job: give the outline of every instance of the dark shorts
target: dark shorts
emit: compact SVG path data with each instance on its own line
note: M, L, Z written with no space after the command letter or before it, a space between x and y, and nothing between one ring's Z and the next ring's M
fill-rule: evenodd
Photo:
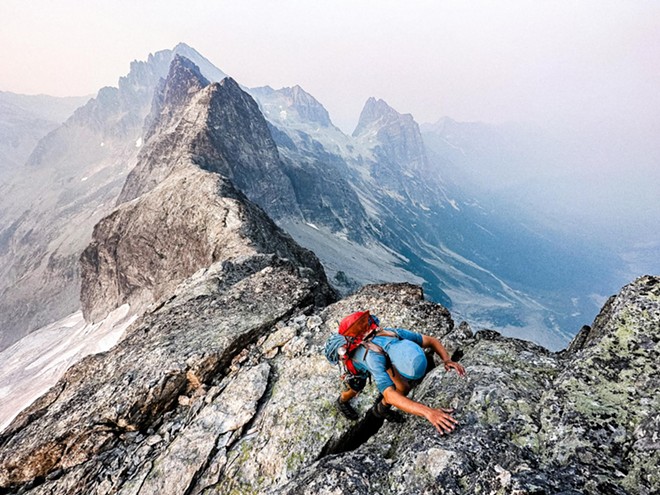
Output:
M362 376L352 375L348 374L344 379L344 382L346 386L353 390L357 392L361 392L365 387L367 382L367 378Z

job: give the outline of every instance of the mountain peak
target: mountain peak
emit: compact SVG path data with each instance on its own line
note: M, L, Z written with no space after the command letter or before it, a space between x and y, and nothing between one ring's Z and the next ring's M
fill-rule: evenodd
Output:
M254 88L250 91L258 100L265 114L271 119L277 121L290 121L292 120L327 127L333 126L329 114L322 104L300 86L296 85L292 87L285 87L278 90L275 90L268 86L258 88Z
M403 115L398 112L383 100L370 97L366 102L361 113L358 124L352 135L356 137L365 132L364 131L378 123L383 124L402 119L407 117L413 119L409 114Z
M228 76L223 71L218 68L195 49L184 43L180 42L174 48L172 52L174 56L181 56L187 58L196 64L202 74L211 82L218 82Z
M276 219L286 215L300 217L301 213L295 203L295 196L290 180L281 169L280 158L266 121L253 98L242 90L237 82L229 76L217 83L209 83L194 63L178 54L172 62L170 72L155 96L150 128L137 164L128 177L118 201L123 204L151 190L179 169L181 164L193 156L192 163L205 171L220 174Z
M232 78L231 77L227 77L218 84L228 90L235 91L242 91L239 84Z
M185 43L184 42L180 42L174 47L173 52L178 53L185 51L189 51L191 50L196 52L197 53L194 49Z
M203 76L198 66L188 58L179 54L175 54L170 65L169 73L166 79L166 91L177 93L184 91L188 93L198 90L210 84L209 80Z
M186 57L176 54L173 58L166 78L162 79L155 93L150 114L146 119L148 131L145 138L149 138L155 131L154 125L160 122L166 122L180 109L184 108L194 94L211 83L203 76L198 66ZM169 115L168 119L164 120L160 116Z

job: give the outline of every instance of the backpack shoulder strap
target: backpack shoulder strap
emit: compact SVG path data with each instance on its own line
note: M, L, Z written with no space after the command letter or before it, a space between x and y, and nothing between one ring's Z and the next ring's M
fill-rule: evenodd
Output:
M395 337L400 340L402 340L402 339L398 333L399 332L388 330L380 330L377 332L375 332L372 338L375 337L380 336Z
M379 330L373 333L354 347L349 353L345 362L347 370L352 374L356 375L358 373L352 361L351 356L359 346L366 348L365 349L364 359L366 359L369 351L373 351L377 353L385 356L387 368L388 369L392 368L391 361L387 353L382 347L372 342L373 338L380 336L393 337L401 341L401 338L396 331L383 330Z
M367 341L363 341L360 345L365 347L365 351L364 358L366 359L368 352L371 350L379 354L384 355L386 362L386 369L388 370L392 368L392 364L388 354L385 349L378 345L372 342L372 339L379 336L392 337L402 340L398 333L395 331L384 330L380 330L374 333Z

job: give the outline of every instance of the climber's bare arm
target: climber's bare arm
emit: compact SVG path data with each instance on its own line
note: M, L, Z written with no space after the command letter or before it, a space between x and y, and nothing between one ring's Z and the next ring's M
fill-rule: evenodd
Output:
M393 386L386 389L383 393L386 403L392 405L405 412L426 418L435 427L440 434L449 433L454 430L455 426L458 422L449 414L454 410L445 408L434 409L406 397Z
M430 348L443 360L446 372L453 369L461 376L465 376L465 368L459 363L452 361L450 356L440 341L433 337L427 335L423 335L422 348Z

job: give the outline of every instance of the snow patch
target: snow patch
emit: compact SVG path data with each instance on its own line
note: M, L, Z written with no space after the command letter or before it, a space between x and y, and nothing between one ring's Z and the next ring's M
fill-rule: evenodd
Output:
M141 137L137 139L135 145L138 149L139 148L142 146L143 142L142 137Z
M126 304L111 312L103 321L93 324L86 323L79 311L30 334L0 353L0 381L3 385L0 390L0 432L5 429L16 416L55 384L70 367L88 355L107 351L119 341L127 328L135 321L138 315L130 315L130 306Z

